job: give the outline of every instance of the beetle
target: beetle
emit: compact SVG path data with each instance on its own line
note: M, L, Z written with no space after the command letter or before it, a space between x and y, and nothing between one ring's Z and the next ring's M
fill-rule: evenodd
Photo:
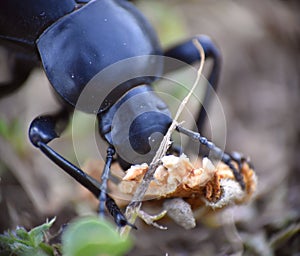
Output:
M156 145L149 145L149 139L153 133L165 134L172 122L172 118L167 106L155 93L151 85L163 73L163 67L153 62L150 56L164 56L174 58L189 64L199 61L198 51L193 44L191 39L184 42L165 51L161 47L155 31L140 11L131 2L124 0L93 0L89 1L61 0L29 0L25 1L17 0L1 2L0 15L0 44L8 50L14 63L11 69L13 76L10 82L1 83L0 96L4 96L19 88L27 78L33 68L41 63L44 70L56 94L62 104L61 110L56 113L39 116L32 121L29 128L29 138L32 143L63 170L92 192L100 201L100 215L104 212L105 205L118 226L130 225L112 198L107 194L106 189L110 167L115 155L122 168L126 170L131 164L149 162L149 156L153 157L161 139L156 140ZM106 79L97 84L96 89L101 92L109 89L110 93L104 96L96 112L100 134L106 141L108 145L106 158L101 187L92 178L62 156L48 145L52 140L59 137L65 128L69 118L76 107L81 94L95 75L117 62L139 56L145 56L143 63L130 68L145 74L150 65L153 70L153 75L138 76L115 86ZM243 177L232 163L232 160L242 161L239 155L234 157L224 152L197 132L193 132L177 125L177 131L185 134L195 139L219 156L232 170L236 179L244 189ZM203 47L206 56L214 61L208 78L209 82L216 90L220 71L221 56L219 49L208 36L203 35L195 37ZM128 140L124 141L124 124L120 121L113 125L113 119L123 103L133 98L140 99L130 101L127 115L134 118L129 131ZM139 153L140 159L125 159L120 153L122 149L129 146ZM200 109L197 120L197 127L200 132L205 116L205 111ZM139 114L138 110L142 103L146 105L150 111ZM92 112L87 109L82 109L87 112Z

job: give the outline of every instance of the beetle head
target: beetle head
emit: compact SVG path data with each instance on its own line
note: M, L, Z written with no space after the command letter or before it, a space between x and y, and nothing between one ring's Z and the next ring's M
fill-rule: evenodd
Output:
M171 115L165 103L155 93L150 86L144 85L132 89L100 118L99 126L101 135L112 145L115 147L119 160L120 165L123 169L127 169L130 165L134 164L149 163L151 162L158 148L172 121Z

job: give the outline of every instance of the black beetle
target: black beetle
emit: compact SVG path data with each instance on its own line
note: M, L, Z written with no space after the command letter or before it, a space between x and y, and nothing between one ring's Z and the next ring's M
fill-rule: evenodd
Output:
M41 63L48 78L62 104L62 110L52 115L46 115L40 116L33 120L29 129L29 137L32 143L37 147L49 158L94 194L100 201L100 213L103 213L105 204L118 226L130 225L111 197L106 194L106 184L115 152L123 169L127 169L133 163L149 162L149 157L153 156L161 140L157 140L155 145L149 145L149 137L154 133L165 134L172 121L171 116L166 105L159 97L154 94L151 84L161 75L163 67L147 56L165 56L174 58L189 64L200 60L198 52L191 39L166 51L162 50L155 32L143 15L138 11L132 3L124 0L94 0L90 1L58 0L11 0L2 2L0 6L0 44L9 51L14 62L12 69L13 77L9 82L0 84L0 96L4 96L20 87L27 78L33 68ZM102 191L94 180L47 145L51 141L59 136L64 129L68 119L75 107L82 92L93 77L107 67L122 60L139 56L146 56L142 62L130 68L143 74L151 65L153 75L138 76L112 88L104 98L96 112L98 118L100 135L108 142L108 147L105 167L102 177ZM112 120L120 107L121 103L136 96L152 110L139 115L136 109L139 107L136 101L129 103L130 110L129 115L135 118L130 127L128 139L131 147L141 155L148 155L145 159L124 159L120 154L120 148L130 146L122 140L126 134L122 134L122 122L118 123L117 127L112 125ZM211 85L216 89L220 70L220 52L213 42L206 36L197 37L204 50L206 57L213 59L213 65L208 79ZM194 133L178 126L176 130L194 138L221 157L222 161L229 165L240 184L244 187L243 179L238 171L232 164L232 157L222 151L198 133ZM198 130L200 130L206 113L202 108L197 119ZM109 81L104 80L97 85L100 92L112 85ZM118 134L113 141L112 133Z

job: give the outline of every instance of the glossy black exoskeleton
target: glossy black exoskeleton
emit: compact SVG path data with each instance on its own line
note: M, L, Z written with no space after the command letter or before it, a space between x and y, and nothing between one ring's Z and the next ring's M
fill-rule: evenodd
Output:
M21 86L28 76L33 68L41 63L44 70L57 96L62 101L62 109L57 113L50 115L42 115L33 120L29 129L29 137L32 143L37 147L49 158L94 194L100 201L100 211L103 215L104 203L117 224L121 227L129 223L112 199L106 193L106 184L109 174L110 166L115 153L121 166L125 169L133 163L150 162L161 140L156 140L156 145L149 145L149 138L156 133L165 134L172 120L171 115L166 105L154 92L151 85L163 72L163 67L158 63L153 65L151 57L146 56L165 56L174 58L189 64L199 61L198 51L190 40L165 51L161 47L155 32L143 15L132 3L124 0L95 0L91 1L57 0L11 0L0 3L0 44L8 50L12 61L11 71L13 75L11 81L0 84L0 97L10 93ZM105 95L96 112L98 118L100 135L108 142L106 162L102 177L102 192L97 183L80 169L68 161L51 148L47 143L60 136L66 125L70 114L77 104L79 98L86 86L94 76L106 68L119 61L138 56L144 56L143 62L129 68L138 73L145 74L150 64L152 68L152 76L138 76L114 87L114 77L110 77L101 81L97 86L98 92L109 91L109 95ZM204 50L206 57L212 58L213 64L208 81L216 89L220 68L220 54L218 49L208 36L198 36L197 38ZM191 134L179 126L177 130L197 139L211 150L216 152L232 169L237 179L243 187L242 177L231 163L231 157L220 150L212 143L195 133ZM122 102L137 96L139 101L131 101L128 105L127 117L134 117L128 134L123 134L124 126L122 120L112 126L112 121ZM130 146L142 157L138 159L124 159L120 154L120 150ZM204 120L205 112L201 110L197 119L197 126L200 131ZM140 115L137 110L140 106L138 102L145 104L151 110ZM124 136L128 136L128 140L124 140ZM143 154L148 157L143 160Z

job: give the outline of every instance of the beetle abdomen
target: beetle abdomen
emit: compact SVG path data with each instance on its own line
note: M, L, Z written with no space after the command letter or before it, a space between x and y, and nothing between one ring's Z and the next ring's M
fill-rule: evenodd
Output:
M49 1L41 0L28 0L24 1L16 0L10 0L8 1L1 1L0 14L0 39L2 38L14 43L21 44L25 44L34 46L36 40L46 27L50 25L61 17L71 12L75 9L76 2L73 0L53 0Z
M119 61L132 57L144 55L154 55L161 54L161 48L154 32L148 23L140 13L136 10L134 6L126 1L120 1L103 0L99 1L92 1L80 9L60 19L43 33L37 42L38 49L48 78L56 91L65 101L75 106L79 96L86 85L95 75L105 68ZM100 92L106 86L114 86L110 81L104 81L98 84ZM141 65L136 65L135 69L142 70L147 69L147 61ZM143 82L140 78L137 84L133 80L129 87L133 87ZM162 72L159 65L156 70L158 75ZM145 78L147 83L149 83L149 78Z

